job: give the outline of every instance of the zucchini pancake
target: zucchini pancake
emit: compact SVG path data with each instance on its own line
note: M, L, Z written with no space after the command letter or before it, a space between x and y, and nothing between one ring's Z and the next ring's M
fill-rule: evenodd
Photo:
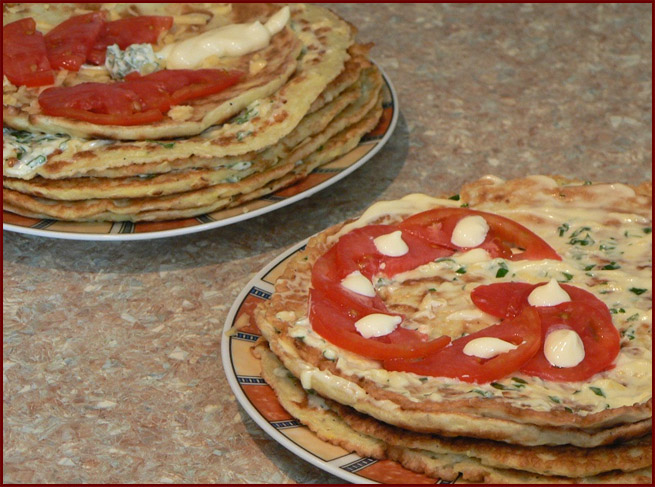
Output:
M153 221L186 218L239 205L300 181L314 169L351 151L365 134L375 128L382 115L382 75L369 58L370 44L355 43L356 28L326 9L312 4L166 4L3 4L3 209L25 216L70 221ZM25 69L27 62L38 67L35 73Z
M286 409L321 438L364 456L397 461L410 470L447 481L498 483L651 483L652 359L651 182L633 186L617 183L594 183L537 175L509 181L489 175L464 186L458 195L442 199L415 193L398 200L376 202L357 219L331 227L311 238L305 249L294 255L276 282L272 298L258 305L251 317L263 336L252 352L261 359L262 374Z

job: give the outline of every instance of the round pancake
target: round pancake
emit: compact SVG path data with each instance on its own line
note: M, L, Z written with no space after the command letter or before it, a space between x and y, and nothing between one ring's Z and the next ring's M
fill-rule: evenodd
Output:
M571 481L592 477L597 482L604 473L604 482L612 479L624 481L645 478L652 461L651 440L649 436L637 439L629 443L588 449L568 446L556 447L527 447L464 437L450 438L416 433L387 425L305 390L270 350L265 342L260 341L253 350L254 355L260 358L262 376L275 392L281 404L289 413L311 429L320 438L365 456L381 459L390 457L415 470L448 480L453 480L463 473L462 481L483 481L492 473L497 481L504 474L505 481L515 478L530 478L532 483ZM417 468L407 457L423 458L427 461L438 459L442 465L437 469Z
M363 136L375 127L382 113L381 102L379 98L375 106L365 113L359 113L356 118L361 118L328 139L313 137L278 164L265 171L247 177L235 183L220 184L199 190L161 197L126 199L99 199L64 202L30 196L5 188L3 192L3 207L9 211L26 216L74 221L155 221L191 217L238 205L287 186L305 177L312 169L328 162L352 150Z
M169 169L163 174L144 172L135 177L88 177L61 179L54 180L38 177L28 180L9 178L2 179L4 187L27 194L40 197L63 200L78 200L96 198L130 198L167 195L197 189L231 181L237 181L255 172L261 172L290 154L293 149L308 138L323 132L331 121L349 105L360 99L362 88L361 83L355 83L352 87L335 100L321 109L305 117L292 132L273 146L249 158L239 157L227 159L210 160L202 159L203 164L212 164L210 168L179 169L170 162L166 164L144 164L132 166L139 171L153 166L161 171L163 165ZM183 167L194 162L187 160L181 160L178 165ZM362 81L370 86L369 78Z
M226 123L212 127L195 136L172 140L113 141L108 139L92 140L67 136L62 138L60 147L48 156L46 164L33 167L25 167L17 159L5 158L3 162L3 175L28 179L37 175L54 178L78 176L91 169L96 170L172 159L225 157L260 150L275 143L290 132L307 113L312 103L333 79L338 76L349 56L347 49L353 42L353 33L349 25L327 10L313 5L295 5L292 9L292 24L296 30L294 35L301 41L290 54L294 60L302 50L303 54L297 62L296 69L292 77L270 96L264 96L258 92L255 100L245 106L245 111L250 117L239 116ZM17 124L15 116L5 116L5 122L18 129L25 129L31 127ZM145 139L159 139L163 134L148 134ZM129 134L125 134L127 139L134 138Z
M296 67L298 39L303 33L296 34L289 26L273 37L269 46L261 50L235 58L224 58L207 67L238 69L248 74L235 85L218 94L192 100L185 104L190 112L183 120L177 120L172 111L161 121L145 125L128 127L101 125L42 114L37 101L39 89L23 89L16 93L3 93L3 115L5 123L15 128L25 130L38 130L51 133L64 133L81 137L104 138L127 140L144 140L197 135L210 126L223 122L238 113L252 102L276 92ZM319 35L320 44L336 48L336 52L342 51L352 43L349 26L325 10L311 6L306 9L298 6L293 8L291 20L304 28L303 21L316 21L318 12L323 22ZM174 40L182 40L225 23L250 22L269 18L279 7L269 4L237 4L233 4L228 15L213 17L204 25L193 31L174 36ZM69 85L95 80L95 76L88 77L82 69L79 73L69 73L61 83ZM190 8L189 4L163 4L159 10L159 14ZM251 60L265 60L264 68L255 72L250 71ZM121 15L128 15L129 11L123 8ZM205 10L204 6L196 5L199 11ZM313 58L313 52L308 52L309 60Z
M272 299L255 311L257 325L287 368L318 393L382 421L411 430L453 436L463 435L525 445L568 444L584 447L597 446L645 434L650 428L652 413L650 293L630 293L631 288L650 290L651 196L649 183L636 188L618 184L587 184L540 176L510 181L489 177L464 187L458 201L414 195L395 202L379 202L356 221L329 229L311 240L306 251L294 259L277 283ZM378 222L395 222L408 215L437 206L453 207L463 205L509 217L535 231L563 257L563 261L505 262L513 279L525 282L541 282L548 273L570 276L570 283L592 292L614 310L624 310L613 315L614 324L622 335L621 348L615 367L583 383L558 383L517 374L525 383L518 387L511 377L491 384L468 384L456 380L385 371L377 361L365 359L328 343L311 330L307 316L307 302L312 263L342 234L357 226ZM489 317L466 318L477 311L468 298L471 289L489 279L497 283L498 261L461 262L453 255L453 262L437 262L394 278L392 295L400 296L399 302L386 302L392 311L402 304L405 314L424 299L428 289L434 288L447 304L423 322L426 327L433 323L432 333L460 336L463 330L475 331L495 322ZM564 221L573 229L589 226L596 242L593 246L576 246L560 234ZM620 268L602 270L609 258ZM465 264L469 270L464 275L455 272ZM424 310L414 309L417 321ZM584 270L591 263L595 270Z

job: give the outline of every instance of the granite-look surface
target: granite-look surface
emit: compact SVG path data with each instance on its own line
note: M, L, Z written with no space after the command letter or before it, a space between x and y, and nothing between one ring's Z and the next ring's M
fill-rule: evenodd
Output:
M638 183L651 178L652 12L650 4L503 5L333 4L333 9L359 28L359 40L375 42L373 56L392 81L399 95L401 114L395 134L377 156L346 179L308 199L243 223L185 237L124 243L65 241L3 233L4 481L12 483L40 482L311 483L332 483L340 480L306 463L269 438L238 405L226 382L220 359L221 331L231 304L253 274L292 244L346 218L355 216L376 200L400 197L412 191L453 194L462 183L489 173L508 178L534 173L557 174L592 180Z

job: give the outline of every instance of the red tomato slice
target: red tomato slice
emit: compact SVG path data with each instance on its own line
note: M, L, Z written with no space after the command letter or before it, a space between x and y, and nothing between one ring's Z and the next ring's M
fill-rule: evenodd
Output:
M42 34L36 30L36 24L33 18L25 18L3 26L3 73L11 83L17 86L24 86L33 87L49 85L54 83L54 74L47 56L46 46Z
M555 381L576 381L585 380L597 373L609 368L619 352L620 346L620 336L612 321L611 315L606 305L591 293L571 285L560 284L571 298L570 302L551 307L537 307L542 322L542 343L548 333L560 327L572 329L581 337L585 350L585 359L575 367L565 368L554 367L546 359L542 349L521 369L524 373ZM498 283L476 287L471 294L472 301L483 311L501 318L515 316L528 306L528 297L532 290L547 283L532 284L524 283Z
M410 372L421 375L430 376L456 378L465 382L480 383L485 383L498 380L517 370L537 353L540 347L541 339L541 327L538 313L533 307L526 307L519 316L502 322L456 340L449 346L436 353L427 356L420 360L392 359L384 360L384 368L388 370ZM489 359L483 359L463 353L464 346L471 340L482 337L495 337L519 345L516 349L496 356Z
M156 109L165 114L170 108L172 103L170 94L163 83L152 80L145 79L145 77L131 79L120 84L121 88L127 90L134 92L140 100L140 110L145 111L152 109Z
M571 329L579 335L583 343L585 351L585 359L574 367L562 368L553 366L545 357L542 346L535 356L521 367L521 372L547 380L556 381L585 381L597 373L610 369L614 360L620 351L620 337L618 331L601 309L581 301L573 301L550 307L542 307L538 308L542 324L542 344L550 332L560 328L566 328Z
M160 35L170 29L173 23L173 18L169 16L140 16L136 17L130 17L105 23L96 41L89 52L87 59L90 63L98 65L103 64L105 60L106 50L107 46L117 44L122 49L126 49L129 45L145 43L154 44L158 41Z
M414 215L401 222L399 226L407 231L432 243L455 249L460 249L451 242L452 233L457 221L467 216L478 215L483 217L491 229L481 247L488 251L492 257L500 257L515 261L520 260L533 260L548 259L561 260L560 256L542 239L522 225L510 219L490 213L464 208L438 208ZM508 243L523 250L517 253L511 253Z
M45 114L52 115L58 115L57 111L62 108L70 108L102 114L125 115L133 114L140 103L140 99L134 92L122 89L121 84L87 83L82 83L77 85L64 87L55 87L47 89L39 96L39 103Z
M160 111L155 109L144 112L138 112L128 115L108 114L98 113L67 107L61 107L54 111L51 115L59 116L101 125L108 125L129 126L149 124L163 119L163 115Z
M332 246L330 250L318 259L315 263L312 269L312 286L322 292L321 296L340 307L352 318L356 320L368 314L379 312L384 313L388 313L386 306L379 296L369 297L355 293L345 288L341 285L341 281L345 276L340 273L336 264L337 246Z
M343 277L353 271L357 270L370 279L376 274L381 273L390 277L401 272L411 270L421 265L435 260L441 257L452 255L453 251L440 246L427 242L396 226L390 225L371 225L364 227L358 228L342 236L336 245L337 251L336 264ZM402 230L402 238L409 247L408 253L398 257L389 257L379 252L374 243L374 239L382 235L388 234L398 230Z
M318 289L310 289L309 317L313 330L331 343L339 347L372 359L382 360L399 357L403 358L420 357L433 353L443 348L449 343L450 339L444 336L431 341L424 335L418 332L399 327L388 335L375 338L364 338L355 328L355 320L346 314L343 309L333 303Z
M127 76L128 82L135 80L141 80L161 84L170 95L172 105L180 104L188 100L202 97L217 93L235 84L244 76L243 72L236 70L207 69L193 70L163 70L140 77L137 73L131 73Z
M140 112L141 100L135 92L121 88L121 84L83 83L78 85L67 87L55 87L47 89L39 96L39 103L43 112L48 115L64 117L85 121L102 125L118 125L125 126L140 125L154 122L163 119L163 114L159 109L152 109Z
M100 33L105 22L106 12L102 11L72 17L59 24L45 35L45 41L48 58L52 67L56 69L65 69L69 71L78 71L81 65L85 62L90 51Z

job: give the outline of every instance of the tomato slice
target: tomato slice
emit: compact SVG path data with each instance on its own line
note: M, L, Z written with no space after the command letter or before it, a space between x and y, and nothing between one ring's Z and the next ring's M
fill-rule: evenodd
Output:
M370 279L375 275L380 273L390 277L401 272L410 270L441 257L452 255L453 251L438 245L433 244L415 236L394 225L371 225L358 228L341 237L337 244L337 251L336 264L343 276L357 270ZM397 257L392 257L382 254L375 245L374 239L380 236L394 232L399 230L402 232L402 237L409 249L407 254Z
M612 321L611 315L607 306L590 292L570 285L560 284L570 297L572 301L549 307L537 307L541 321L542 344L547 334L559 328L573 329L581 337L585 350L585 359L575 367L563 368L555 367L546 359L542 348L533 359L524 365L521 371L527 374L555 381L578 381L585 380L597 373L610 368L620 349L620 336ZM528 296L536 287L546 284L510 283L497 283L476 287L471 294L471 299L478 308L497 317L512 317L528 306Z
M105 60L107 46L116 44L122 49L126 49L129 45L145 43L155 44L162 33L167 31L173 26L173 17L167 16L140 16L136 17L130 17L105 23L98 37L89 52L87 59L90 63L98 65L103 64Z
M486 221L490 228L484 242L479 247L483 248L489 252L492 257L500 257L515 261L520 260L533 260L548 259L561 260L561 258L546 242L524 226L510 219L494 214L466 208L436 208L411 216L399 224L401 228L432 243L457 250L462 249L451 242L452 233L457 222L464 217L476 215L483 217ZM510 245L521 250L516 253L511 252Z
M28 17L3 26L3 73L11 83L17 86L24 86L33 87L49 85L54 83L54 75L48 58L43 35L36 30L36 24L33 18Z
M86 60L89 53L101 31L105 22L106 12L100 11L72 17L58 25L44 36L49 62L54 69L65 69L69 71L78 71L80 67Z
M202 93L215 93L236 82L242 76L241 72L220 70L204 70L198 77L187 73L179 73L175 70L165 70L145 76L134 75L124 82L110 84L100 83L84 83L68 87L55 87L45 90L39 97L39 104L46 115L67 117L104 125L122 125L126 126L150 123L161 120L174 102L173 98L177 92L184 89L184 83L192 83L196 80L206 80L207 85L188 92L187 96L203 96Z
M403 358L420 357L434 353L447 345L450 341L449 337L443 336L430 341L427 336L418 332L399 327L389 334L385 336L374 338L364 338L357 330L354 324L356 320L351 317L340 307L329 300L321 290L317 289L310 289L309 316L313 330L331 343L339 347L372 359L381 360L399 357Z
M78 85L67 87L55 87L46 89L39 97L39 103L43 112L48 115L71 118L103 125L120 125L124 126L139 125L155 122L163 118L162 112L157 109L139 111L141 101L137 94L132 91L123 89L120 84L83 83Z
M541 339L541 328L539 315L534 307L527 307L516 317L502 322L453 341L451 345L438 352L418 360L392 359L384 361L384 368L388 370L410 372L421 375L440 377L456 378L465 382L484 383L498 380L517 370L537 353L540 347ZM515 350L500 354L489 359L484 359L464 354L463 350L466 344L475 338L494 337L510 342L518 346Z
M243 71L233 70L210 69L190 70L179 69L181 70L163 70L143 76L131 72L127 77L128 81L141 80L160 84L169 93L172 105L180 104L191 99L203 97L220 92L237 83L244 75Z
M57 115L56 111L62 107L70 108L104 114L127 115L134 113L140 101L138 97L134 92L122 89L121 84L87 83L82 83L77 85L48 88L39 96L39 103L45 114L52 115Z
M547 380L556 381L585 381L597 373L610 369L614 360L620 351L620 337L618 331L599 308L580 301L573 301L550 307L539 307L539 312L542 324L542 344L550 332L563 328L571 329L579 335L584 345L585 357L577 366L562 368L553 366L546 358L542 346L535 356L521 367L521 372Z

